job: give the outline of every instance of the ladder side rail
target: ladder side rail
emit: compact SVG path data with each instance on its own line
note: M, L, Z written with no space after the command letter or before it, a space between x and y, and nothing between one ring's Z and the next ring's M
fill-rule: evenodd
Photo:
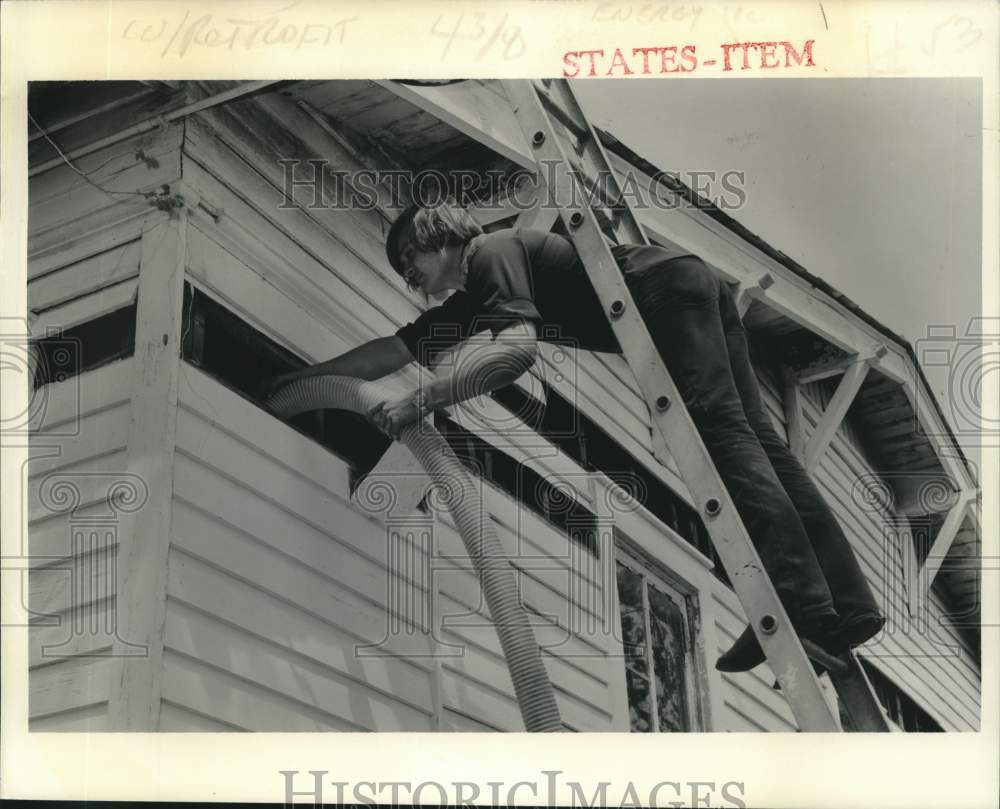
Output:
M726 568L738 596L752 622L801 730L808 731L835 731L840 730L799 639L795 633L738 514L656 348L590 209L582 204L559 210L620 344L623 353L650 408L654 423L669 440L674 458L699 507L707 529ZM517 117L539 162L553 161L556 198L575 200L574 178L545 110L529 82L504 82Z
M627 201L598 135L584 113L566 80L555 80L548 85L547 90L552 101L572 116L577 123L587 134L581 141L580 158L590 162L597 172L597 181L608 183L608 196L618 204L613 212L618 214L615 230L620 244L649 244L649 240ZM551 119L538 99L537 90L530 82L526 82L523 89L525 102L533 102L547 121ZM508 86L514 82L504 82Z

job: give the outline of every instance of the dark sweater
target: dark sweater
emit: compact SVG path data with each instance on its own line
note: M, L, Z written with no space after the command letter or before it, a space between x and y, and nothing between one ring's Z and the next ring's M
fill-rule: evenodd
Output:
M620 353L621 349L584 267L570 241L558 235L539 231L505 229L476 238L469 246L466 257L468 269L464 290L458 290L440 305L426 311L396 332L416 360L428 366L438 353L487 328L495 334L521 320L535 321L540 340L606 353ZM629 286L635 278L666 261L691 254L655 246L615 246L612 253Z

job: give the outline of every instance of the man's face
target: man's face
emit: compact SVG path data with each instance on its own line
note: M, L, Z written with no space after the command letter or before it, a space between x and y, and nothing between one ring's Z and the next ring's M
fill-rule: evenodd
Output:
M401 253L404 265L404 277L411 288L420 288L428 294L435 294L444 290L443 280L445 273L445 253L436 251L424 252L417 250L410 245Z

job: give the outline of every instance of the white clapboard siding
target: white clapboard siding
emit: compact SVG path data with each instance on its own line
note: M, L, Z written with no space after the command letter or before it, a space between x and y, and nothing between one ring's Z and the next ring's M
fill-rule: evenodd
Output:
M142 232L143 224L152 209L145 199L129 196L118 201L116 205L99 208L59 227L39 233L29 229L28 242L28 279L31 280L139 238Z
M218 221L219 229L237 239L244 229L271 243L274 250L294 264L301 274L331 291L341 287L352 292L359 306L376 309L391 322L403 323L412 318L417 309L414 297L407 294L401 282L389 277L383 244L364 231L353 227L348 211L330 208L311 209L308 215L298 207L282 207L281 166L261 156L266 152L252 152L248 159L245 155L250 145L242 146L239 137L228 130L214 135L196 122L190 123L190 134L185 143L185 181L198 188L212 204L222 207L227 214Z
M187 100L184 92L167 95L149 89L124 96L108 87L107 91L116 96L111 103L105 104L104 84L86 87L92 95L74 98L74 107L78 101L81 113L55 123L51 135L63 152L67 153L111 135L118 133L133 125L182 106ZM37 136L29 141L28 156L29 168L34 169L43 163L47 163L57 156L55 150L43 136ZM151 131L145 134L150 139L155 133Z
M41 409L34 416L25 482L28 502L28 565L26 605L31 612L29 635L29 704L32 730L102 730L106 721L107 698L107 653L115 636L117 519L107 503L108 491L124 474L129 415L128 385L131 367L130 358L39 389Z
M137 294L137 276L123 280L47 310L39 315L33 327L36 334L45 334L50 329L66 330L136 303Z
M259 684L238 674L214 667L199 660L182 655L168 647L164 649L163 666L162 700L181 705L184 709L210 717L213 721L230 725L236 728L260 732L303 732L354 731L365 730L318 707Z
M386 631L386 573L384 529L375 519L351 509L347 501L347 467L342 461L240 400L216 385L226 402L208 402L182 392L178 418L174 537L170 560L168 625L183 619L189 633L195 621L192 609L182 613L173 602L184 602L207 616L196 624L201 637L238 655L237 638L248 648L275 649L275 659L294 661L299 680L315 675L328 693L317 703L304 692L296 698L323 710L321 721L343 729L431 730L431 685L427 660L434 643L425 636L390 641L381 656L357 657L354 646L379 643ZM174 652L165 671L164 698L205 715L249 729L308 729L294 704L274 696L275 682L262 679L270 673L249 664L240 668L240 699L221 715L205 705L186 702L181 689L171 698L175 684L193 676L233 679L218 660L201 660L193 647L177 648L181 635L168 633L167 646ZM252 410L252 418L273 423L270 430L238 428L240 410ZM231 418L208 429L195 408ZM273 702L268 713L239 715L240 706L258 706L263 701ZM270 432L273 446L256 447L255 436ZM279 460L267 454L274 447L290 457ZM286 712L289 718L284 728L275 717ZM193 657L211 666L195 666ZM291 466L297 456L305 462Z
M906 581L892 525L884 515L862 503L855 483L875 475L857 433L847 420L839 429L815 471L815 480L849 539L867 578L890 620L887 631L865 646L863 653L948 730L970 730L978 728L980 674L977 656L954 627L948 625L943 607L938 600L932 599L926 604L927 620L936 630L933 636L913 630L907 609L907 588L915 585ZM803 427L807 436L811 434L832 394L830 385L817 382L803 387ZM774 419L784 422L783 410L778 403L776 382L767 373L758 371L769 407ZM956 651L941 654L942 647Z
M254 717L239 717L240 702L223 714L186 702L175 684L195 673L213 679L239 677L246 705L270 699L281 673L230 662L260 645L275 650L272 668L293 663L304 680L307 668L325 690L323 722L336 720L357 729L408 730L436 728L430 652L437 646L430 635L389 636L379 657L355 657L353 646L381 642L387 631L386 611L403 600L434 601L436 617L448 616L437 637L446 644L463 644L468 655L458 661L444 658L439 683L442 705L473 720L517 730L521 722L505 661L481 600L480 585L449 517L431 523L437 550L427 580L423 550L409 547L410 569L387 569L387 529L378 519L348 505L346 464L190 366L185 366L178 412L167 637L170 654L164 692L174 704L222 722L259 730ZM588 570L571 570L566 537L533 515L524 515L522 595L539 624L538 635L567 725L574 729L609 729L613 701L604 639L575 635L565 592L595 587ZM498 534L517 564L516 507L500 491L490 490L488 504L499 513ZM579 599L584 611L598 600L593 594ZM474 614L478 628L458 619L462 613ZM278 700L275 709L298 712L289 702ZM308 639L320 630L327 641L321 645ZM309 701L304 691L295 699ZM290 729L302 720L292 717Z
M281 122L266 114L262 116L257 105L245 105L241 108L231 107L205 111L192 119L195 129L191 136L191 149L201 148L203 154L212 154L216 165L245 163L250 165L265 183L254 190L253 195L266 190L267 196L259 200L270 198L280 201L285 196L286 182L284 167L271 157L275 154L288 154L304 160L307 156L304 145L291 137ZM341 249L347 251L352 258L342 259L345 267L358 267L364 274L351 279L362 291L381 274L382 280L395 281L394 272L386 265L383 242L389 224L374 210L365 211L356 206L330 203L335 197L327 195L317 200L314 185L295 184L290 196L309 210L308 217L340 242ZM302 212L286 208L276 214L285 225L292 222L283 215L291 212L296 219L303 220ZM301 167L293 173L298 177L311 177L313 167ZM198 125L205 122L212 135L202 139ZM301 125L318 130L318 125L306 118ZM312 154L307 157L326 158L326 154ZM344 168L333 163L329 169L336 170ZM292 107L293 115L301 114L297 107ZM361 269L368 264L374 271Z
M139 270L140 242L136 240L113 248L29 281L28 286L28 308L39 312L53 308L135 277Z
M248 253L241 258L221 246L216 239L222 238L216 228L210 236L203 232L197 222L188 230L188 271L196 285L253 326L301 356L317 361L344 353L352 347L352 342L337 330L337 322L310 316L309 311L269 280L275 274L265 265L258 265ZM275 330L275 323L281 323L283 328Z
M769 668L765 665L750 672L734 675L722 674L724 712L722 720L714 730L756 730L779 731L795 730L796 725L788 705L780 693L773 689L774 678ZM744 613L734 593L718 583L714 589L712 601L718 649L709 650L712 665L719 654L727 650L747 625ZM730 720L736 720L730 725Z
M145 217L155 210L143 194L164 185L173 186L181 175L181 148L185 124L179 121L132 137L76 159L75 166L88 175L89 182L63 162L29 179L28 256L28 307L51 311L45 320L65 328L112 309L119 301L131 299L117 284L136 275L138 264L138 241ZM178 96L168 99L146 96L120 105L100 115L78 121L60 130L55 138L65 152L92 142L182 102ZM50 146L41 139L32 145L39 161L55 156ZM96 290L104 290L98 299L67 303Z
M37 206L55 199L64 199L68 195L74 194L95 183L103 188L119 190L115 184L121 175L141 165L152 170L163 158L168 158L180 148L183 135L183 122L175 122L165 127L149 131L109 145L102 149L74 159L73 164L86 175L90 182L64 163L32 177L29 186L29 212Z
M164 699L161 701L158 732L222 732L245 731L246 729L238 726L225 723Z
M115 207L125 200L138 204L143 203L151 210L149 204L141 195L147 192L156 191L161 185L173 183L180 178L181 170L180 134L183 128L179 123L171 127L176 133L174 147L158 156L155 166L138 160L130 167L110 177L98 188L91 184L82 182L66 188L63 192L35 204L29 205L30 231L35 239L44 240L51 238L56 230L87 215Z
M50 618L41 616L34 617L29 634L29 665L34 672L42 665L53 665L64 658L82 655L103 655L110 649L115 637L117 618L115 611L115 599L112 597L89 603Z
M107 701L102 701L82 708L65 710L46 716L29 719L29 732L36 733L59 732L84 732L89 733L107 731Z
M29 722L32 730L41 729L34 724L40 720L45 720L44 729L49 731L62 730L80 730L81 717L77 713L84 709L92 709L85 722L96 730L106 712L109 689L110 658L70 658L62 663L44 666L32 671L30 675L29 706Z
M221 624L214 617L173 603L167 614L165 644L171 650L232 675L240 676L262 687L317 708L365 730L430 730L430 709L423 707L415 707L387 694L369 688L321 663L292 654L280 644L262 643L259 636Z

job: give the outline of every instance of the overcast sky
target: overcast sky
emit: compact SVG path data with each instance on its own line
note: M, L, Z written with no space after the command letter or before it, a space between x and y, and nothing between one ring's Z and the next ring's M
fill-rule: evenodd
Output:
M675 172L744 170L746 206L726 213L847 295L890 329L915 343L927 334L928 325L956 324L960 335L981 309L981 88L979 80L947 79L689 80L578 81L573 86L593 123L606 129L659 168ZM953 427L962 422L948 385L948 373L925 366L931 385ZM984 377L989 384L998 384L996 368Z

